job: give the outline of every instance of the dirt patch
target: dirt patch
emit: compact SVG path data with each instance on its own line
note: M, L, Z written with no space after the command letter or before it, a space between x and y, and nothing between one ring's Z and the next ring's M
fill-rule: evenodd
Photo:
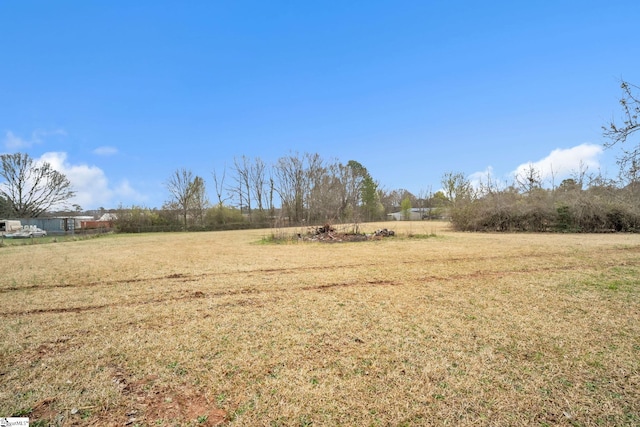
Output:
M227 413L210 402L203 393L183 385L177 385L173 387L160 386L156 383L159 377L155 375L149 375L142 379L133 381L129 373L124 368L114 367L113 381L123 395L129 398L130 403L127 409L114 416L109 417L110 421L120 425L170 425L177 423L192 422L200 426L215 426L223 424L227 418ZM98 423L98 420L91 420Z
M139 395L143 401L136 406L142 410L137 418L138 412L131 414L127 422L134 423L140 419L150 424L156 424L162 421L176 420L177 421L185 421L185 420L197 422L201 426L212 426L221 425L226 420L227 416L226 411L214 407L207 401L203 395L197 393L192 390L170 390L166 389L156 391L151 394Z
M55 402L55 398L46 398L36 403L33 407L31 411L28 415L30 419L39 420L48 420L55 421L56 419L60 420L60 416L51 405Z
M31 363L66 352L70 347L70 345L66 343L72 339L69 337L65 336L54 340L40 344L37 348L30 352L25 352L23 357Z

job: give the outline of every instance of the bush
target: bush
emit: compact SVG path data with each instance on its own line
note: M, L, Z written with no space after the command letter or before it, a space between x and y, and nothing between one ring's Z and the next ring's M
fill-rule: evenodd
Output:
M462 204L457 204L451 208L451 220L455 229L462 231L520 231L543 232L553 231L560 232L640 232L640 204L635 201L627 189L617 189L610 186L597 186L584 190L575 187L569 191L565 186L555 190L535 189L526 193L520 193L511 188L501 191L495 191Z

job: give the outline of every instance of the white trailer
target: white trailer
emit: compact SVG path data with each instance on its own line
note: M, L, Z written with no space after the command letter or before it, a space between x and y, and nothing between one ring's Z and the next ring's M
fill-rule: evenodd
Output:
M0 220L0 235L3 235L20 231L22 230L22 226L20 221L18 220Z

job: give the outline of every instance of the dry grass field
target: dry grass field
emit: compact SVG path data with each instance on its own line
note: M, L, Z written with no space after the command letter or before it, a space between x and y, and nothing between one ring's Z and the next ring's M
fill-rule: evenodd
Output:
M325 426L516 425L553 426L640 425L640 234L471 234L451 232L443 222L365 224L364 232L391 226L399 235L381 240L335 244L293 241L277 244L262 241L274 230L105 236L82 241L0 247L2 271L0 275L0 416L29 416L33 425L246 426Z

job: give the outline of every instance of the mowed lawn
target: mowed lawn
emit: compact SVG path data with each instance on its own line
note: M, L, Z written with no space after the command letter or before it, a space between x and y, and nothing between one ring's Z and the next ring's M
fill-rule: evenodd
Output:
M445 222L406 222L361 225L365 232L381 227L394 228L398 236L375 241L330 244L312 242L264 243L264 236L296 233L305 229L102 236L82 241L0 247L2 270L0 274L0 416L30 416L31 425L248 426L315 426L526 425L551 426L640 425L640 234L476 234L451 232Z

